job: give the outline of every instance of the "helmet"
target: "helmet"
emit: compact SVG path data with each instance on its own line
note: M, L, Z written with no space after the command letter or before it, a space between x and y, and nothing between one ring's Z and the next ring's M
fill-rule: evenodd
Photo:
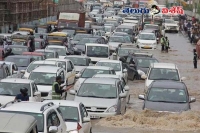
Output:
M28 90L28 89L24 87L20 89L20 92L24 94L27 94Z
M43 38L43 35L40 35L40 38Z

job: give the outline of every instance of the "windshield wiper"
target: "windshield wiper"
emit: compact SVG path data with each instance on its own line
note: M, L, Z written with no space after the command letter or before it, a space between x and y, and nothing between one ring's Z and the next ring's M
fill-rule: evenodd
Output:
M75 64L73 65L80 66L85 66L87 65L81 64Z
M154 102L158 102L171 103L185 103L187 102L183 102L171 101L163 101L165 100L155 101L150 100L148 101Z
M52 84L44 83L37 83L37 85L50 85Z
M11 96L13 95L10 94L0 94L0 95Z
M75 119L67 118L63 120L66 121L73 121L77 122L77 120Z
M102 97L108 99L113 99L117 97L115 97Z
M179 80L173 79L161 78L157 78L159 79L149 79L152 80L172 80L177 81Z
M98 98L106 98L104 97L94 96L88 95L84 96L80 95L77 96L83 97L87 97Z

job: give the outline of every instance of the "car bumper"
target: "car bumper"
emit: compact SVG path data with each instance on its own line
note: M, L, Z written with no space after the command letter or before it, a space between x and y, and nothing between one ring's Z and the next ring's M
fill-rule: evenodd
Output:
M139 48L142 49L156 49L156 45L139 45Z
M93 112L88 112L90 116L90 118L102 118L106 117L113 116L117 115L117 112L105 112L101 113Z

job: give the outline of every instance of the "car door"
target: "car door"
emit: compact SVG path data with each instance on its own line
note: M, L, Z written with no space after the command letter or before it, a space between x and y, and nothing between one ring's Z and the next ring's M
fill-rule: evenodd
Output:
M121 108L121 112L122 114L125 110L126 106L126 98L120 98L121 106L120 110ZM119 95L120 93L124 93L127 94L125 90L123 88L120 82L118 84Z
M56 133L62 133L66 131L63 130L63 126L58 116L58 115L55 110L51 110L47 115L47 124L46 122L47 126L47 131L48 131L50 126L56 126L58 128L58 132Z
M70 61L67 61L67 70L66 74L68 85L72 84L73 80L72 82L73 76L73 71Z
M125 73L124 70L125 68L127 70L124 64L122 62L121 65L122 69L123 77L127 83L128 74L127 71Z
M90 133L91 122L83 122L83 118L85 117L89 117L89 116L83 104L80 104L80 109L81 119L82 123L79 123L83 125L81 125L83 129L82 129L84 133Z
M126 99L126 103L128 103L129 99L129 91L126 91L124 87L126 86L126 83L124 78L122 78L121 85L123 91L126 95L127 96Z
M31 83L32 91L32 101L41 102L41 92L40 95L35 95L35 92L39 92L37 88L37 87L34 82Z

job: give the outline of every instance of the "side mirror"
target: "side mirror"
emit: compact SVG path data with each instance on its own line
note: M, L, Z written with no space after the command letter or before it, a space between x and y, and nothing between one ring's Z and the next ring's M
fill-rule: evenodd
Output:
M35 91L34 96L40 96L41 94L41 92L36 92Z
M75 75L76 78L78 78L82 75L78 73L78 74Z
M84 123L90 122L90 118L88 117L84 117L83 120Z
M119 96L121 98L126 98L126 93L120 93Z
M140 95L139 94L138 99L145 100L145 96L144 95Z
M75 90L70 90L70 92L68 92L72 95L74 95L78 92Z
M145 75L141 75L142 80L143 79L146 79L148 77Z
M129 91L130 90L129 86L126 86L124 87L125 91Z
M191 97L189 102L191 103L196 102L196 98L192 97Z
M186 80L186 77L182 77L181 80L182 81Z
M19 72L24 74L25 72L25 70L19 70L21 71Z
M54 126L50 126L49 129L49 133L57 133L58 131L58 127Z
M123 69L123 73L126 73L127 71L127 69Z

